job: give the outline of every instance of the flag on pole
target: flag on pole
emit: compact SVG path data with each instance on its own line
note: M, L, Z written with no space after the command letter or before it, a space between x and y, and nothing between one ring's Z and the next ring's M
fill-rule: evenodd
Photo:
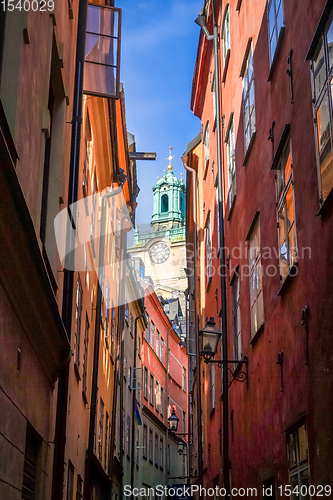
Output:
M135 397L134 404L135 416L137 425L142 425L142 422L136 398Z

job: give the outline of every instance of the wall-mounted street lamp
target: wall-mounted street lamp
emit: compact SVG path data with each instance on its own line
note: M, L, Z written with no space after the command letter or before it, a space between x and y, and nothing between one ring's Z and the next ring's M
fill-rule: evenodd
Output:
M206 324L204 328L199 331L199 353L204 359L205 363L216 363L220 368L225 366L232 376L231 381L227 380L227 387L229 387L235 378L240 382L248 382L248 359L246 356L240 360L214 360L217 350L218 344L222 334L215 326L215 322L213 317L211 317ZM245 365L245 371L239 369L241 365ZM233 364L235 368L231 370L228 365Z
M203 329L199 331L199 350L200 354L204 357L205 361L207 362L214 357L217 351L217 347L221 336L221 332L215 327L215 323L214 318L211 317Z
M176 432L178 428L178 425L179 419L176 414L175 412L175 408L173 408L171 414L168 419L169 426L169 430L173 431L171 432Z

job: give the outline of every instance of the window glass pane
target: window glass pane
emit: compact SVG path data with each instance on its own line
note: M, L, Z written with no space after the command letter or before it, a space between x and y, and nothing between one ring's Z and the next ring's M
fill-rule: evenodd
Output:
M251 117L250 118L250 134L251 132L250 138L251 138L253 133L254 133L256 129L255 118L255 108L254 103L253 103L250 108ZM253 86L252 87L253 89Z
M300 487L304 485L307 487L302 489L308 492L308 488L310 484L308 468L300 473ZM310 500L310 496L307 494L305 495L301 495L297 498L304 500ZM302 490L299 491L302 492Z
M263 296L262 289L261 289L258 298L257 302L258 316L258 320L257 331L260 327L264 322L264 313L263 300ZM261 275L261 270L260 273L260 283L262 278ZM261 285L262 284L260 284L260 289L261 287Z
M320 106L317 113L317 123L318 137L319 149L320 167L322 187L322 198L325 200L333 186L332 152L331 145L331 134L329 116L328 94L326 93Z
M253 109L254 105L254 85L252 80L250 87L249 96L249 101L251 110Z
M272 37L273 31L275 27L275 15L274 4L274 0L272 0L268 11L269 32L269 34L270 40Z
M283 10L282 1L276 3L280 5L277 6L277 17L276 15L277 23L276 27L277 31L277 36L279 36L281 28L283 27Z
M243 101L245 101L248 88L248 84L246 76L243 79Z
M245 128L247 128L249 124L250 118L250 112L249 101L247 98L244 104L244 124Z
M330 25L327 34L327 42L329 58L329 67L331 68L333 65L333 20L330 20Z
M102 6L98 6L88 5L87 23L87 27L86 31L98 34L102 34L110 36L118 36L119 14L118 12L108 8L103 8Z
M253 75L253 62L252 51L250 51L248 67L247 73L248 75L248 81L250 82L251 79Z
M296 474L290 477L290 479L291 491L295 490L295 493L292 493L290 499L293 500L299 500L299 496L300 495L296 494L297 488L297 486L299 490L298 478L298 474Z
M84 93L92 93L103 94L113 96L116 94L116 68L110 66L98 65L93 63L85 62L84 67Z
M289 232L290 229L294 221L294 213L293 194L293 188L291 184L286 194L286 198L287 218L287 231Z
M302 425L299 429L298 435L299 439L299 457L300 463L308 458L308 449L306 432L305 425Z
M290 146L288 142L288 146L284 153L284 157L283 160L285 161L284 176L285 183L287 183L289 178L291 174L291 168L292 170L291 163L291 155Z
M324 62L324 49L322 41L320 41L314 56L313 63L313 68L315 88L315 95L317 99L319 94L322 87L326 77L326 74Z
M289 462L289 467L291 467L297 464L296 447L296 434L295 432L291 434L290 433L289 438L288 448Z
M331 134L330 127L329 106L328 93L326 92L323 99L317 112L317 123L318 137L319 149L321 153L330 141L330 136Z
M272 62L275 52L277 43L276 32L275 28L272 33L272 37L270 41L270 54L271 62Z
M88 34L86 36L86 55L85 60L90 62L94 62L109 65L116 65L117 61L117 40L112 38Z

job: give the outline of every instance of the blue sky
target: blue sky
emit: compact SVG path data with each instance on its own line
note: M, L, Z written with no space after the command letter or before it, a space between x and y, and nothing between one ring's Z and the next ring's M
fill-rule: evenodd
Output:
M152 211L153 201L151 189L168 165L169 145L172 146L174 173L179 179L181 171L185 179L185 171L181 161L181 157L188 144L200 131L200 120L190 112L191 87L200 29L194 22L199 11L203 6L205 0L157 0L153 1L118 0L115 5L122 9L121 80L124 85L127 127L129 132L135 134L137 151L154 151L158 154L156 161L138 161L137 165L140 190L136 220L138 224L149 223Z

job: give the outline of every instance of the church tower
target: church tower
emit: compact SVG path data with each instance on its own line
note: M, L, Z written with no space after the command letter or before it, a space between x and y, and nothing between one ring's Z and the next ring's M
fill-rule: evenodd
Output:
M186 256L185 209L185 187L182 177L179 181L174 174L171 161L174 157L170 154L173 149L169 146L168 171L164 170L164 176L157 179L157 182L152 189L153 193L153 209L150 226L150 231L140 232L140 227L136 226L133 245L128 250L140 272L144 269L145 277L149 276L153 280L155 292L160 295L171 305L172 301L178 300L184 314L185 308L185 301L184 292L187 287L187 280L185 271L186 265Z
M154 202L151 223L153 231L168 230L175 228L180 228L185 226L185 188L182 177L180 181L174 176L171 160L175 157L170 154L172 149L169 145L170 152L169 157L165 159L169 160L168 169L168 174L164 169L164 176L160 178L152 189Z

